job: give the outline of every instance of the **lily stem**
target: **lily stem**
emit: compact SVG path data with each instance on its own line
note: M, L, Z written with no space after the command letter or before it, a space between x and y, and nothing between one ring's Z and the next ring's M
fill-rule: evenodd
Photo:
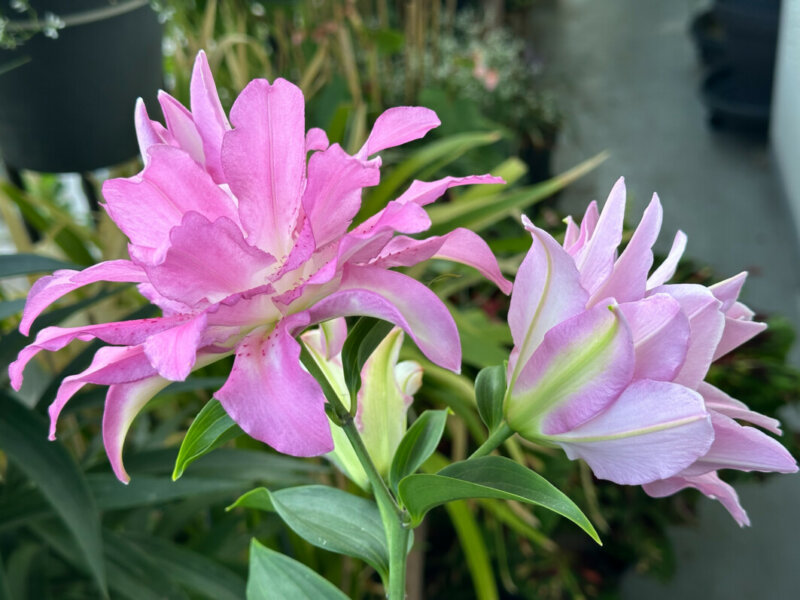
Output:
M356 427L353 418L348 414L339 416L342 421L341 425L371 484L379 510L387 539L389 555L389 569L388 596L389 600L405 600L406 569L410 529L408 525L408 515L398 504L382 477L378 472L371 459Z
M513 435L513 432L510 428L507 423L503 422L500 427L493 431L482 445L469 457L470 459L485 456L489 454Z

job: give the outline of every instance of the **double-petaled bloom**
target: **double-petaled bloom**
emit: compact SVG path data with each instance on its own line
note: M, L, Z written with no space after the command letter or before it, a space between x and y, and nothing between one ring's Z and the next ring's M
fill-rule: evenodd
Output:
M527 438L561 446L570 458L583 458L598 477L624 484L641 484L651 496L665 496L690 486L721 502L741 526L750 523L733 488L718 478L718 469L796 472L795 460L777 441L743 421L780 434L779 424L703 381L711 363L766 328L764 324L752 321L753 313L737 299L747 274L743 273L710 287L694 284L669 284L687 241L680 231L666 260L651 274L653 245L661 227L662 209L655 195L623 252L619 255L626 195L623 179L614 186L601 215L593 201L579 226L568 218L564 246L525 219L534 241L518 272L508 318L515 345L509 363L505 416L511 428Z
M299 363L300 347L295 337L308 326L339 317L367 315L393 322L405 331L431 361L452 370L460 369L460 346L456 326L445 306L425 285L389 268L412 265L435 256L472 265L507 293L511 290L488 246L474 233L460 228L445 235L419 240L407 236L425 231L431 223L423 207L455 185L502 182L488 175L414 183L375 215L351 229L351 223L360 208L362 189L379 183L380 151L420 138L440 123L432 110L415 107L392 108L379 116L364 146L351 156L319 129L305 131L304 98L299 88L284 80L254 80L238 96L228 117L223 112L204 53L199 53L191 81L191 112L166 93L159 98L167 127L150 120L141 101L134 117L145 168L133 178L110 180L104 184L105 209L129 239L129 260L106 261L81 271L61 270L36 282L29 295L20 328L26 335L34 319L50 304L76 288L98 281L131 282L164 314L158 318L67 328L44 328L10 368L12 385L19 389L25 364L40 350L56 351L75 339L99 339L111 345L100 349L85 372L65 378L50 409L52 438L59 413L69 398L87 383L109 385L103 420L104 445L118 478L128 480L122 462L122 443L136 413L170 381L184 380L192 370L234 353L234 365L225 385L215 394L232 418L250 435L284 453L301 456L322 455L334 447L320 387ZM331 357L341 348L346 330L335 326L329 340Z

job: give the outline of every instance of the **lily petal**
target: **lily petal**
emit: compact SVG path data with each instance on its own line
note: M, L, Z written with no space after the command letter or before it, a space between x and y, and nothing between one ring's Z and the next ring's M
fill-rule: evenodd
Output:
M272 256L250 245L245 241L239 228L232 220L222 217L213 222L196 212L189 212L184 217L180 225L170 232L170 246L161 264L144 266L149 280L161 295L187 304L198 305L202 302L216 303L231 295L256 288L267 283L269 271L275 260Z
M584 458L597 477L628 485L639 485L674 475L691 464L708 450L714 438L714 431L700 395L682 386L662 381L641 380L631 384L610 407L591 420L570 431L547 438L562 447L570 459Z
M730 417L711 411L711 418L715 434L714 441L708 452L691 466L683 471L682 475L692 476L722 469L730 468L742 471L751 471L792 473L798 470L796 462L789 452L778 442L754 427L740 425Z
M721 390L705 382L701 382L697 390L704 398L707 409L736 420L745 421L763 428L777 435L782 435L782 431L778 420L751 410L742 402L733 398Z
M231 190L239 200L239 211L241 222L248 234L248 242L268 252L281 260L288 254L299 212L306 168L304 102L302 93L298 87L283 79L276 79L272 85L264 79L257 79L249 83L234 102L230 115L234 129L225 133L222 146L222 165Z
M651 249L658 236L661 226L663 211L658 197L655 193L650 203L646 209L638 226L625 249L615 263L610 277L602 284L589 301L589 305L605 297L613 297L620 303L633 301L642 298L645 294L648 275L653 263L653 254Z
M239 344L232 370L225 384L215 395L233 420L252 437L266 443L280 452L295 456L315 456L327 453L334 448L330 428L324 408L325 398L319 386L312 376L301 367L299 360L301 347L288 331L293 326L301 327L305 324L297 314L292 318L281 321L274 330L267 334L263 327L255 330Z
M735 318L730 315L740 307L747 308L737 302L731 308L725 316L725 321L723 333L718 345L714 353L713 360L716 360L745 343L768 328L766 323L752 321L751 313L741 318Z
M108 390L103 416L102 429L103 440L106 453L115 474L120 481L127 484L130 478L124 467L122 456L124 441L134 419L142 409L154 396L171 382L159 376L152 376L134 382L111 385Z
M501 273L497 260L484 240L474 232L463 228L457 228L447 234L419 240L404 236L396 236L384 247L377 259L371 262L372 266L387 268L402 266L412 266L431 258L449 260L473 267L489 280L496 284L504 293L509 294L513 285Z
M671 279L674 275L687 243L687 235L681 231L678 231L675 237L668 255L662 263L651 275L648 279L646 285L648 291L662 285Z
M595 229L585 246L574 257L581 276L581 285L591 294L595 293L611 274L615 261L616 249L621 244L626 196L626 192L624 178L620 178L615 184L610 193L601 213Z
M68 328L56 327L48 327L38 333L35 341L20 352L18 358L8 367L12 387L18 391L21 387L24 369L28 362L42 350L54 352L63 348L75 339L86 341L97 338L114 345L134 346L142 343L149 337L181 325L192 318L192 315L176 315L169 317L134 320Z
M326 132L319 128L310 128L306 135L306 152L317 151L322 151L327 149L329 145L329 141Z
M207 326L207 318L206 313L202 313L178 326L166 330L149 337L144 344L144 350L150 362L160 375L166 379L174 381L183 381L188 377L195 363L197 356L197 351Z
M322 247L339 238L346 232L361 205L361 190L365 187L376 185L380 180L379 161L362 161L348 155L338 144L334 144L324 151L313 153L308 164L308 184L302 198L302 204L310 224L314 239L317 247Z
M542 434L550 436L567 432L594 417L613 402L630 383L634 370L634 358L631 334L618 309L614 306L598 305L558 324L546 333L541 343L526 363L520 362L519 378L509 382L510 394L505 407L506 418L511 428L527 438L534 439Z
M689 320L690 332L690 341L685 360L681 369L673 381L695 390L707 373L723 333L725 319L720 310L721 304L706 287L695 284L671 284L652 289L652 294L663 293L669 294L681 304L682 310Z
M433 110L423 107L394 107L385 111L376 119L369 137L359 152L364 157L370 156L384 149L401 145L413 140L419 139L432 129L438 127L441 123Z
M237 223L238 217L235 205L229 196L216 185L207 172L181 149L159 144L149 150L150 161L141 174L127 179L119 178L106 181L103 186L103 194L107 202L104 206L111 217L133 244L146 248L159 249L168 244L170 231L181 223L184 214L190 211L196 212L213 221L223 216ZM152 259L156 263L162 257L155 255Z
M190 85L190 97L192 117L199 135L201 139L206 168L217 183L224 183L224 175L220 159L223 136L230 126L221 104L205 52L200 50L194 64Z
M401 204L414 203L420 206L424 206L433 202L443 195L446 190L452 187L474 184L502 184L506 182L500 177L485 174L463 177L447 177L431 182L426 182L414 180L406 191L398 197L396 201Z
M114 260L96 264L81 271L66 269L55 271L52 275L43 277L36 281L30 290L23 313L19 329L24 335L28 335L32 323L41 312L51 304L63 296L83 286L100 281L141 283L147 281L146 274L142 268L127 260Z
M745 511L741 505L737 494L733 487L722 481L716 473L712 472L701 475L688 477L677 476L643 485L645 492L652 497L658 498L668 496L688 487L697 489L712 500L719 500L741 527L750 525L750 521Z
M61 411L70 398L88 383L106 385L136 381L155 375L155 371L145 355L141 346L125 347L106 346L99 349L96 353L90 366L82 372L64 378L59 388L55 399L48 408L50 419L50 428L49 437L51 441L55 439L57 421Z
M690 327L688 318L682 311L680 303L667 294L657 294L636 302L623 303L619 307L632 332L636 365L633 379L651 379L661 381L672 381L683 365L686 357L690 341Z
M345 343L348 330L345 318L335 318L321 323L318 330L321 337L319 345L321 354L328 360L329 360L341 353L344 343Z
M200 165L205 165L205 158L202 139L190 112L176 99L164 91L159 91L158 98L169 131L175 139L179 147L186 152Z
M370 316L391 322L405 330L425 355L436 364L456 372L460 371L461 351L457 328L452 317L440 299L424 285L403 274L378 268L347 266L337 292L321 300L308 310L312 323L322 322L331 318L361 315Z
M156 126L158 124L150 119L146 109L146 106L142 98L138 98L135 106L134 117L136 133L141 156L146 167L149 161L148 149L153 145L165 143Z
M536 227L527 218L523 222L532 235L532 244L517 273L509 307L508 321L514 343L514 352L509 363L509 374L524 366L541 343L545 335L551 328L584 310L588 295L579 282L580 276L572 259L548 233Z

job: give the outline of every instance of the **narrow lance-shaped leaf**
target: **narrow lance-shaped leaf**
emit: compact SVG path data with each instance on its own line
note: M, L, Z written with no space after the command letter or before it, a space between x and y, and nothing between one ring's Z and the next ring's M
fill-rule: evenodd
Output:
M506 369L502 364L481 369L475 381L475 392L478 411L480 415L490 432L494 431L501 423L503 419L503 404L506 388L506 380L505 373Z
M79 266L46 256L21 253L23 254L0 255L0 277L7 277L37 273L54 271L60 269L79 269Z
M347 597L332 584L304 565L288 557L267 548L253 538L250 548L250 565L246 596L247 600L274 600L278 598L297 600L347 600Z
M228 441L237 437L243 433L226 412L218 400L212 398L197 415L183 439L175 464L172 479L176 480L181 477L186 467L195 460Z
M393 327L391 323L370 317L361 317L349 333L342 349L342 362L345 382L351 395L351 398L355 398L361 386L361 370L369 357Z
M546 480L532 471L505 457L486 456L452 464L434 475L425 474L411 475L402 480L399 485L400 498L411 515L414 524L419 524L429 510L450 501L473 498L492 498L510 500L542 506L573 521L596 541L601 543L596 531L588 519L570 499Z
M423 413L414 423L405 434L396 451L390 468L389 479L392 489L396 491L399 483L403 478L417 471L436 449L443 434L448 412L447 410L428 410Z
M0 393L0 447L25 473L39 488L72 534L91 572L105 598L107 594L100 523L94 500L78 467L61 444L47 442L47 427L39 418L4 393Z
M276 512L293 531L311 544L329 551L359 558L372 566L384 579L388 574L388 554L385 535L378 509L373 502L334 488L318 485L289 488L273 492L263 488L257 488L240 497L230 508L244 507Z

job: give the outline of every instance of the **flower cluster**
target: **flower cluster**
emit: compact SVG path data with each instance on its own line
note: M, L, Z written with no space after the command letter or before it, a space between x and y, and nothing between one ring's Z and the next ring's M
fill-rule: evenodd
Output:
M87 383L109 385L103 420L103 440L116 475L125 482L128 478L122 463L122 442L137 412L170 381L184 380L192 370L234 353L236 358L226 384L214 394L245 432L284 453L306 457L330 452L334 445L320 386L299 363L300 346L294 337L310 325L339 317L366 315L389 321L403 329L431 361L452 370L460 369L460 345L455 324L443 303L425 285L389 268L413 265L435 256L472 265L507 293L511 290L488 246L473 232L463 229L424 239L410 238L431 226L424 207L455 185L502 182L493 176L449 177L433 182L415 181L402 195L352 230L350 225L360 208L362 189L379 183L380 151L420 138L440 122L429 108L395 107L380 115L362 148L352 156L318 129L305 130L304 99L300 89L285 80L254 80L239 94L228 117L222 109L205 55L199 53L191 80L191 111L165 92L158 97L167 127L150 119L142 102L136 106L135 123L145 167L137 176L104 183L105 210L129 239L129 260L106 261L81 271L63 270L38 280L29 294L20 329L27 334L34 319L49 305L74 289L98 281L131 282L164 314L158 318L67 328L44 328L10 367L12 385L19 390L25 365L40 350L56 351L75 339L99 339L111 345L100 349L86 371L65 378L50 409L52 438L59 413L71 396ZM338 326L329 342L331 357L341 348L346 330Z
M739 424L744 421L780 434L778 422L751 410L703 380L712 362L764 330L765 324L752 321L753 313L738 300L746 272L709 287L696 284L665 284L673 275L686 243L686 236L679 231L667 259L648 277L653 261L652 247L661 227L662 211L658 196L654 196L625 249L617 255L622 236L625 201L624 180L618 180L600 215L593 201L579 225L569 219L563 245L525 219L534 242L517 275L508 319L515 345L509 363L505 414L510 427L526 438L561 446L570 458L584 458L597 476L623 484L641 484L650 496L665 496L690 486L721 502L741 526L750 523L733 489L719 478L717 470L797 472L795 460L779 443L756 428Z

